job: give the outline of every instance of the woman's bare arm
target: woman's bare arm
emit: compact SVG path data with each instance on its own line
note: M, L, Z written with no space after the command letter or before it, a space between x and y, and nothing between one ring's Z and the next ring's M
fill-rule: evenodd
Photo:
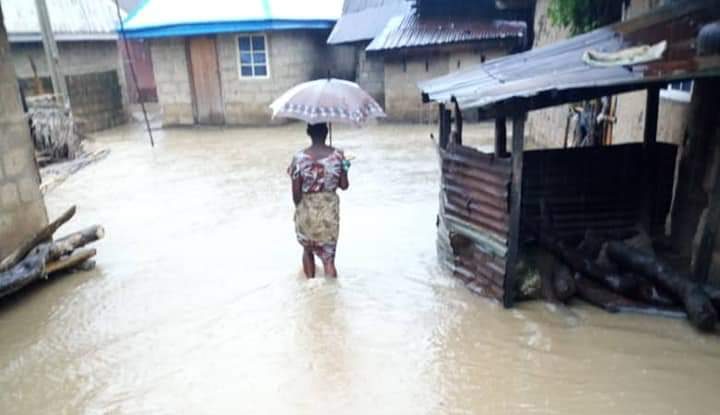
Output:
M294 179L292 179L292 189L293 201L296 206L299 204L302 198L302 177L298 177Z
M340 189L345 190L349 189L349 183L348 174L347 170L343 169L340 175L339 181L338 185Z

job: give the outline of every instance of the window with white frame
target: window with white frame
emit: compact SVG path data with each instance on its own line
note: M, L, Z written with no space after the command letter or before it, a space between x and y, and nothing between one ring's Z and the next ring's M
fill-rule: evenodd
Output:
M242 35L238 36L239 61L240 75L241 78L265 78L269 77L269 64L267 44L267 37L263 34L254 34L250 35Z
M670 83L665 89L661 90L661 96L664 98L684 102L689 102L690 100L693 88L693 80L686 80L684 81L679 81Z

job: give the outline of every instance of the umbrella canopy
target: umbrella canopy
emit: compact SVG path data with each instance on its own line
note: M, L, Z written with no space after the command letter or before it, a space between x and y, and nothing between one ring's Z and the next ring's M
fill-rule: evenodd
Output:
M385 116L384 111L376 101L355 83L339 79L329 78L302 83L290 89L272 103L270 107L273 112L273 118L280 117L298 119L311 124L320 123L343 123L361 126L371 119Z

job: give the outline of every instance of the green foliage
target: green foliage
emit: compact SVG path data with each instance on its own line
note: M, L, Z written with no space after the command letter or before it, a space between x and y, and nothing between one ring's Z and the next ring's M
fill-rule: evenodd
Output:
M552 25L569 29L573 35L584 33L619 20L622 12L623 0L551 0L548 12Z

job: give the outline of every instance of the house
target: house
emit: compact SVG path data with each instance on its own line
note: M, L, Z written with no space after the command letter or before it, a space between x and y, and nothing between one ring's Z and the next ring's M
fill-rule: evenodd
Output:
M435 113L417 101L417 82L429 79L463 69L469 66L512 53L523 49L527 43L529 12L531 8L526 3L507 5L502 9L498 8L495 1L468 2L457 0L444 1L432 0L346 0L342 16L328 39L328 43L334 45L344 44L354 46L357 54L356 81L380 102L391 120L418 122L435 119Z
M717 282L720 269L720 118L716 103L720 97L720 5L714 0L697 0L671 3L634 18L561 41L421 83L423 101L439 103L442 179L438 240L444 259L473 290L500 300L508 307L515 301L517 265L528 242L541 240L541 245L554 245L553 254L583 237L587 231L621 233L641 226L657 243L655 249L693 282ZM642 110L643 130L633 142L589 147L524 150L527 115L579 101L641 92L645 94ZM661 92L668 84L695 81L683 145L660 141ZM495 119L495 153L486 153L462 144L461 113L476 112L481 119ZM631 62L610 64L594 58L594 50L626 56L630 49L665 41L666 50ZM506 119L512 119L512 152L507 151ZM553 134L562 135L565 123L556 125ZM454 121L446 106L454 106ZM453 121L456 134L450 134Z
M59 65L67 81L70 101L76 118L85 132L95 131L120 124L125 120L123 100L124 77L118 54L116 27L118 22L117 11L113 0L46 0L49 15L59 52ZM11 49L11 57L24 94L28 96L52 92L47 63L42 43L39 23L34 1L24 0L0 0L4 11L4 17ZM40 83L32 81L38 76Z
M248 0L240 2L229 2L221 0L208 0L201 2L178 2L170 0L147 0L125 20L126 35L132 39L143 39L150 44L159 103L162 111L164 125L221 124L267 124L271 122L268 105L286 90L299 83L328 76L350 79L355 75L349 48L328 47L325 41L341 10L340 0L317 0L310 2L299 2L295 0Z

